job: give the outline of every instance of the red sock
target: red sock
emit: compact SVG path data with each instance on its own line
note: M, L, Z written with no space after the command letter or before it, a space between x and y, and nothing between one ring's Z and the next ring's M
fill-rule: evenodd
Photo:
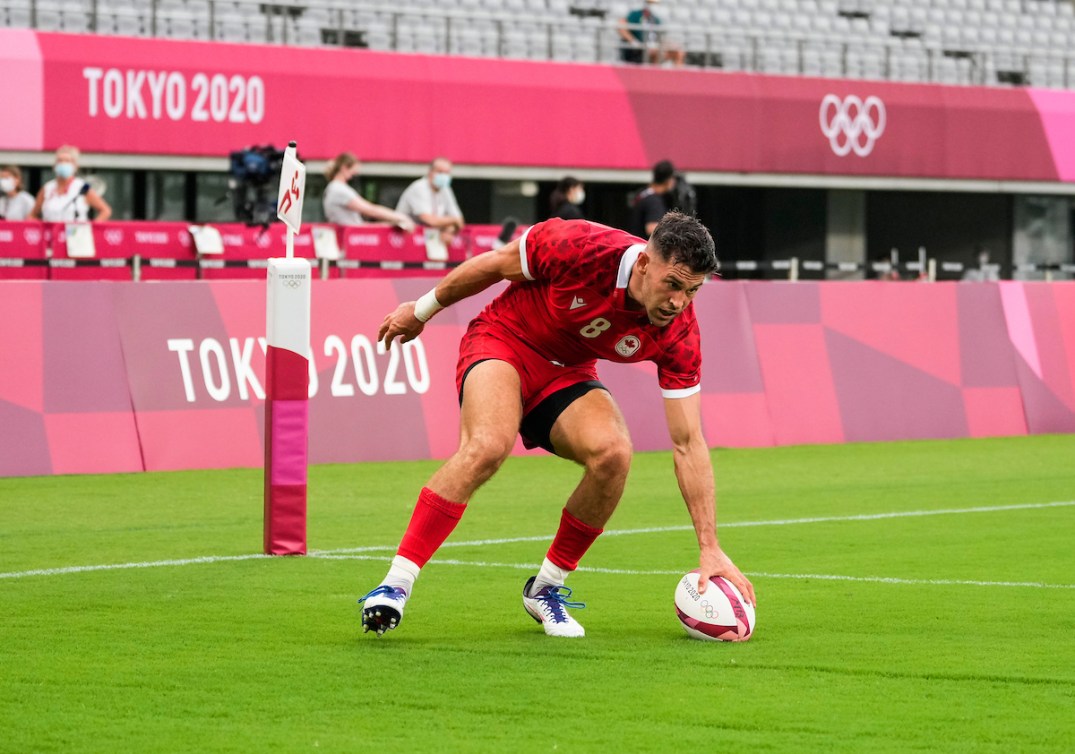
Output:
M407 529L396 553L423 567L455 528L466 507L466 503L457 503L446 500L428 488L423 486Z
M579 561L603 530L589 526L572 515L565 508L562 513L560 526L547 554L548 559L558 567L572 571L576 569Z

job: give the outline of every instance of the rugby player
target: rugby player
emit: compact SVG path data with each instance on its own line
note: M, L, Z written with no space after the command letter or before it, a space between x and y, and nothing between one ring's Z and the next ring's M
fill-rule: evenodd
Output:
M381 634L398 626L420 571L454 529L474 492L499 469L520 433L526 447L539 447L582 466L583 477L564 505L558 530L539 571L522 588L523 607L553 637L583 637L586 631L568 611L578 606L564 582L602 530L621 498L633 454L626 423L613 398L598 379L595 361L655 362L672 444L676 478L696 533L700 552L700 592L714 575L727 577L752 605L756 601L752 585L720 547L717 537L714 478L709 450L702 434L700 333L692 302L706 278L719 267L712 236L696 218L672 211L659 221L648 242L620 230L581 220L551 219L530 227L519 239L462 263L417 301L404 303L386 316L377 336L387 345L414 339L437 312L506 279L512 283L472 321L461 342L456 379L461 405L460 449L426 482L385 580L363 598L363 629Z

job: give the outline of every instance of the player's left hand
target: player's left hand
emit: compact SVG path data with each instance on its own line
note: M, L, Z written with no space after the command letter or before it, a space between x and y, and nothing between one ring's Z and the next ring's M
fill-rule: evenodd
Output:
M417 319L414 314L416 301L401 303L396 309L385 317L378 332L378 341L383 341L386 349L390 348L393 341L398 337L401 343L406 343L416 338L424 330L425 323Z
M709 551L703 551L700 557L698 588L699 593L704 593L712 577L719 576L727 578L740 592L751 605L756 605L756 599L753 585L723 551L718 547Z

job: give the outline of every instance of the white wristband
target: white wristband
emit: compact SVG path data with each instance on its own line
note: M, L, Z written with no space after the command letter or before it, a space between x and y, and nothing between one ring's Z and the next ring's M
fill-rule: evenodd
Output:
M421 322L427 322L430 318L444 307L436 297L434 288L419 298L415 304L414 316Z

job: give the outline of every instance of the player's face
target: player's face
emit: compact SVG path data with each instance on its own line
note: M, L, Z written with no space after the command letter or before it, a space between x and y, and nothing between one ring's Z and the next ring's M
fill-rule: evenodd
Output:
M682 264L672 264L663 260L655 253L646 252L639 260L641 270L640 303L644 308L651 323L657 326L666 326L685 309L700 289L705 279L704 274L694 272Z

